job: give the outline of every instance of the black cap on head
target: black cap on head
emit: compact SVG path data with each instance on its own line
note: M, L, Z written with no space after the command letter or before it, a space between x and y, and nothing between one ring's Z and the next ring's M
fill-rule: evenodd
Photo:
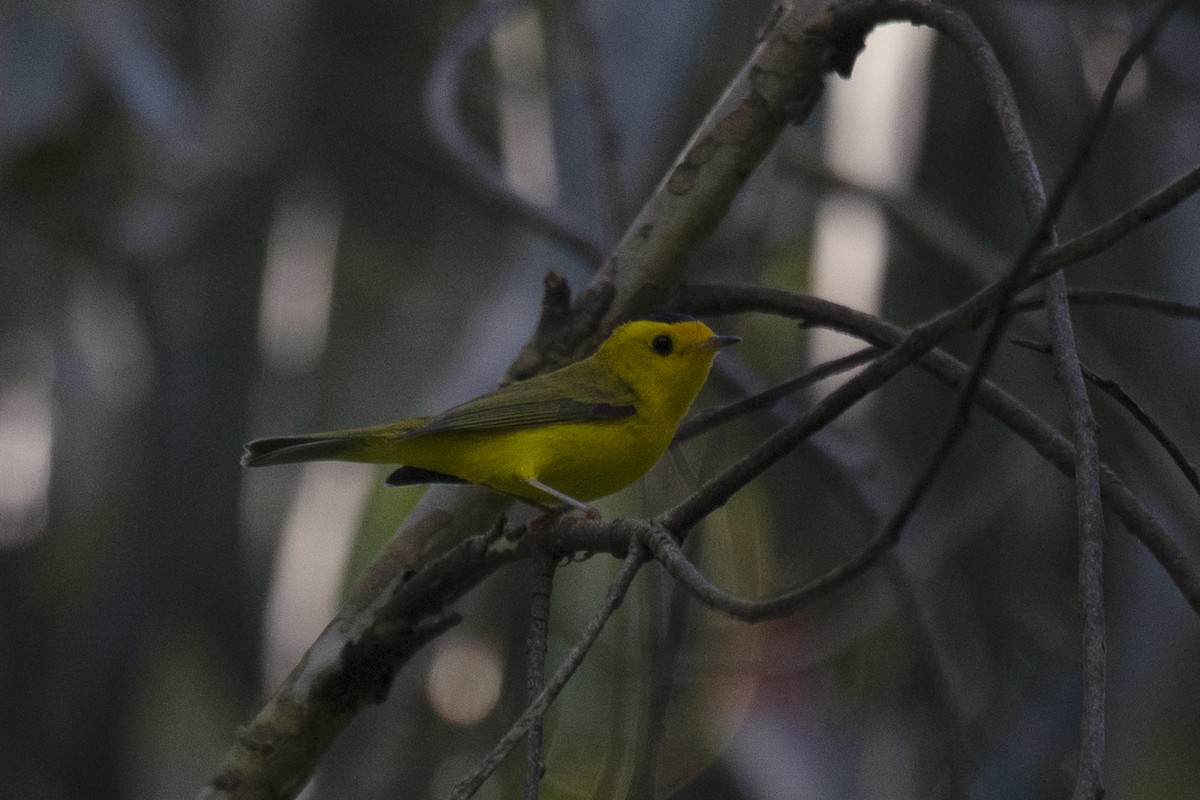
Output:
M667 323L691 322L697 321L694 317L684 313L664 311L650 314L642 318L643 320Z

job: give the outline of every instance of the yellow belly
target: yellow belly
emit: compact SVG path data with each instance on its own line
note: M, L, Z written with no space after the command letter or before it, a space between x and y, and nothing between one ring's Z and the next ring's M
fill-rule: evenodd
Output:
M634 481L653 465L670 442L673 427L657 425L657 431L630 418L617 420L568 423L498 431L438 432L406 438L368 440L350 456L356 460L401 464L440 472L542 504L557 505L560 501L528 485L527 480L532 478L582 502L609 495Z

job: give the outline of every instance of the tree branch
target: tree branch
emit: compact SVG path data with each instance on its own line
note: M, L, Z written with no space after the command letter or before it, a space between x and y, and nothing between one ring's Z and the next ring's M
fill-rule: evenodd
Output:
M937 445L928 457L919 475L885 527L884 535L893 540L898 537L968 426L975 392L988 369L1006 326L1008 317L1007 305L1036 254L1048 242L1053 243L1053 218L1059 210L1047 211L1040 175L1009 81L990 45L965 13L935 4L899 0L886 3L852 3L841 9L851 25L861 27L864 33L883 19L902 19L934 28L955 43L971 63L982 83L987 101L997 119L1024 207L1035 228L1018 258L998 282L994 314L970 376L963 386L952 414ZM1060 196L1065 198L1065 188L1060 188Z
M874 369L897 353L921 348L911 361L959 389L970 376L958 361L932 346L923 347L930 332L930 323L907 331L875 317L817 298L769 288L720 285L683 287L677 295L676 306L703 315L719 315L749 311L762 311L805 320L810 324L821 324L890 350L848 382L812 407L806 415L785 427L658 519L660 525L674 532L685 530L693 514L706 513L726 501L731 494L810 434L889 378L893 367ZM1187 557L1143 505L1107 467L1100 468L1102 498L1158 560L1194 610L1200 613L1200 580ZM980 382L979 404L1025 440L1065 474L1074 475L1075 449L1071 443L1006 393L988 382ZM830 587L817 587L814 591L825 592L871 565L886 548L882 532L853 559L848 574L829 576ZM950 328L970 321L978 294L959 307L936 318Z
M237 738L210 784L198 794L203 799L275 800L295 795L305 784L311 767L345 725L366 705L383 701L396 670L427 642L457 622L458 616L443 609L501 565L518 557L517 551L504 538L504 520L499 518L488 535L473 538L428 564L425 568L403 577L395 591L364 626L359 619L337 617L322 633L309 652L324 657L303 659L250 724L239 730Z
M1116 380L1102 376L1081 363L1081 369L1085 379L1103 391L1119 403L1160 445L1172 460L1196 493L1200 498L1200 474L1178 445L1164 429ZM1012 344L1045 354L1050 352L1050 345L1020 338L1012 338Z
M757 48L684 147L596 277L592 285L613 284L617 291L616 309L607 316L610 322L620 319L622 314L644 312L657 305L657 295L645 288L667 286L677 281L684 270L685 260L719 223L747 177L753 172L786 125L804 121L822 94L826 74L833 68L837 46L832 15L823 0L800 0L779 5L761 35Z
M531 594L530 622L526 648L527 652L527 690L529 701L533 703L545 688L545 662L548 644L551 599L558 555L540 549L534 559L535 574ZM537 800L539 793L539 785L545 770L542 752L542 719L537 719L530 729L527 745L526 787L525 794L526 800Z
M595 642L611 615L622 602L639 570L647 562L647 554L636 540L632 540L620 571L614 580L600 609L584 630L580 638L542 691L475 770L455 786L450 796L451 800L465 800L473 795L487 778L493 773L507 754L543 717L551 704L565 686Z
M1152 193L1131 207L1109 220L1063 244L1044 252L1038 257L1031 273L1032 283L1061 268L1076 263L1105 250L1145 224L1161 216L1195 194L1200 187L1200 163L1182 176Z
M1103 544L1105 532L1099 485L1100 463L1095 420L1084 384L1068 304L1065 275L1061 271L1050 276L1045 286L1046 308L1057 375L1069 404L1076 449L1075 479L1079 527L1079 578L1083 615L1083 705L1080 753L1073 800L1101 800L1104 794L1105 715L1106 695L1106 646L1103 583ZM1141 35L1123 52L1105 88L1094 118L1075 157L1043 215L1043 227L1063 204L1072 181L1081 173L1101 130L1115 106L1116 97L1134 63L1149 49L1178 3L1174 0L1162 4ZM1053 244L1052 228L1046 228Z
M775 406L781 399L829 377L852 369L878 357L883 351L878 347L871 346L818 365L791 379L757 394L719 406L711 407L691 414L678 426L672 445L681 443L752 411L769 409Z
M1179 302L1170 299L1142 293L1117 290L1083 289L1068 289L1067 295L1070 302L1077 305L1109 305L1154 311L1169 316L1187 319L1200 320L1200 305ZM1015 300L1012 307L1014 314L1039 309L1044 306L1044 298L1030 298Z
M491 492L437 486L426 493L335 619L233 747L204 797L287 797L297 792L331 741L360 708L380 698L395 669L434 631L451 619L437 611L502 564L530 555L525 544L509 539L518 532L497 526L489 537L469 536L484 529L509 502ZM819 98L826 71L849 63L846 34L820 0L784 6L766 30L755 53L686 146L588 290L577 299L570 316L591 308L598 323L571 344L576 355L595 345L610 325L670 296L660 288L681 280L688 258L724 214L737 191L787 122L803 120ZM819 408L826 422L912 362L939 365L938 342L983 323L1010 293L993 283L959 306L908 332L876 332L871 342L890 349ZM1033 271L1014 282L1023 287L1066 264L1095 252L1183 200L1200 183L1200 170L1151 197L1141 207L1096 230L1074 250L1059 248L1038 259ZM493 0L475 12L476 27L458 32L442 54L425 92L433 125L458 124L456 101L465 56L510 2ZM1106 499L1160 560L1194 607L1200 608L1200 594L1189 562L1130 493L1112 488L1116 477L1102 471ZM547 534L555 541L593 552L621 552L645 523L618 520L604 525L564 517ZM684 530L780 456L759 452L740 476L724 475L669 513L672 530ZM1074 452L1008 407L1008 425L1019 428L1058 466ZM529 224L542 225L580 255L596 247L554 219L538 221L536 213ZM769 447L786 451L825 422L807 414ZM442 134L468 163L474 143L450 126ZM463 166L463 179L486 186L482 173Z

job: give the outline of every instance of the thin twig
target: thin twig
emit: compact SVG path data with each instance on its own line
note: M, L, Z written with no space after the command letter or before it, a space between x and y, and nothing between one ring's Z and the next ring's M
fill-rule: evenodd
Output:
M644 733L636 759L627 800L652 800L659 795L656 784L667 720L667 714L675 688L675 668L686 630L691 598L689 590L678 581L671 581L666 604L665 621L659 621L657 603L655 609L656 630L652 631L652 640L649 645L650 663L649 685L643 711ZM696 551L704 541L702 537L693 537L690 542L694 560L698 555Z
M874 565L891 544L882 530L864 545L852 558L800 586L766 599L754 600L739 597L713 584L683 554L676 537L662 523L631 530L654 554L670 574L686 586L699 601L734 618L753 622L785 616L842 586ZM1101 466L1099 478L1104 501L1156 558L1192 608L1200 615L1200 580L1185 553L1171 539L1145 507L1108 467ZM982 408L1031 444L1035 450L1066 475L1073 475L1076 453L1071 442L1021 403L989 381L983 381L976 399ZM886 322L840 306L828 316L837 322L837 329L871 339L898 338L903 332ZM969 374L966 366L939 349L926 354L920 366L952 386L961 386ZM798 295L793 298L799 305L811 306L805 311L812 319L822 314L815 306L824 302ZM750 292L777 292L753 287ZM738 310L746 310L744 303L737 303ZM710 313L720 313L710 306Z
M1173 461L1197 494L1200 497L1200 473L1166 431L1116 380L1101 375L1081 363L1082 373L1087 380L1110 396L1129 412L1153 437ZM1013 338L1011 343L1036 352L1050 353L1050 345L1020 338Z
M1106 674L1105 615L1103 589L1103 560L1104 522L1099 483L1100 462L1095 420L1087 395L1070 318L1064 273L1056 272L1046 282L1047 315L1057 375L1069 403L1076 448L1076 493L1079 522L1079 578L1083 615L1083 704L1080 752L1073 800L1100 800L1104 794ZM1056 200L1061 207L1068 182L1080 173L1114 106L1120 89L1133 66L1150 47L1176 7L1178 0L1169 0L1161 5L1140 36L1123 52L1103 92L1092 123L1045 215L1053 214Z
M567 217L562 210L533 203L514 191L492 156L473 140L462 123L459 105L461 87L469 55L483 45L503 18L526 0L483 0L475 10L463 20L447 39L430 70L423 92L423 111L433 141L464 184L491 205L546 236L591 265L597 265L603 260L604 248L584 231L580 223Z
M697 492L667 512L660 520L671 530L682 531L727 501L732 494L865 396L881 386L950 336L971 329L987 319L997 293L1003 290L1002 280L978 292L955 309L940 314L899 336L873 342L888 345L890 349L819 401L802 417L787 425L721 474L711 479ZM763 304L797 308L811 302L817 307L832 309L835 305L821 306L818 298L807 298L776 290L726 286L681 287L678 305L701 315L733 311L741 300L748 308Z
M1131 291L1084 289L1068 289L1067 298L1073 305L1109 305L1154 311L1169 316L1187 319L1200 319L1200 305L1184 303L1166 298ZM1013 313L1020 313L1044 308L1044 298L1018 298L1012 305Z
M465 800L473 795L487 778L494 772L504 758L537 721L542 719L550 705L556 698L582 662L612 614L621 603L640 568L647 562L648 554L635 539L631 539L629 551L597 614L588 624L577 642L541 692L475 769L454 787L450 795L451 800Z
M875 389L901 368L894 362L916 363L959 389L968 378L961 364L929 343L928 339L964 324L968 330L993 290L995 283L949 313L907 331L875 317L817 298L769 288L716 285L682 287L675 305L699 315L718 315L751 311L763 311L820 324L889 349L881 357L813 406L803 417L785 427L701 487L697 492L658 518L658 523L673 531L681 531L708 512L724 503L733 493L867 393ZM1100 470L1104 498L1130 531L1151 551L1194 610L1200 613L1200 579L1187 556L1141 503L1109 469ZM981 386L980 404L1069 476L1074 473L1074 447L1064 437L1002 390L985 382ZM873 562L886 547L872 540L855 559Z
M886 524L883 535L890 540L897 539L968 426L975 393L989 367L1007 324L1007 302L1017 290L1034 257L1053 236L1052 225L1070 184L1060 185L1057 195L1058 207L1046 208L1040 174L1017 107L1011 85L993 50L968 15L958 10L920 2L899 2L889 5L896 17L933 28L952 40L970 61L982 83L987 100L998 122L1026 213L1036 224L1019 256L998 283L993 316L970 377L962 387L953 412L936 446L926 459L923 469ZM850 14L861 13L856 7Z
M785 397L829 377L857 367L877 357L882 352L879 348L872 346L820 364L783 383L751 396L722 405L709 408L689 415L677 429L673 444L679 444L738 417L753 411L770 409Z
M548 645L551 599L558 557L546 550L539 550L534 559L534 573L531 600L530 622L526 646L527 658L527 693L529 702L534 702L545 688L545 662ZM539 785L545 770L542 749L543 720L539 717L530 729L527 743L526 800L537 800L539 793Z
M1150 194L1128 209L1090 230L1057 247L1044 252L1038 259L1030 277L1036 280L1065 266L1073 264L1106 250L1129 234L1171 210L1180 203L1194 195L1200 187L1200 163L1183 175Z
M764 599L754 600L739 597L709 581L703 574L685 555L676 536L661 523L643 529L642 542L671 576L684 586L701 602L738 620L749 622L756 622L788 616L798 609L844 585L873 566L892 544L884 535L876 535L854 556L797 587Z
M994 299L1005 289L1003 280L985 287L956 308L936 316L888 342L890 349L819 401L808 413L786 426L731 467L709 481L697 492L667 512L661 519L669 529L683 531L726 501L736 491L865 396L881 386L950 336L973 328L985 321L994 307ZM739 297L749 308L762 303L796 307L805 303L793 303L790 293L764 289L759 293L745 287L717 286L701 287L681 287L676 303L701 315L730 311L738 304L730 296ZM819 303L816 298L802 298Z
M1072 161L1048 201L1007 77L988 44L966 15L930 5L920 6L910 18L940 29L959 45L982 77L988 100L1000 123L1027 217L1035 223L1034 230L1007 275L990 325L971 374L963 388L949 426L918 480L887 526L897 536L966 427L977 389L998 347L1009 318L1008 304L1039 251L1055 244L1054 224L1114 107L1117 93L1134 62L1146 51L1176 3L1167 2L1142 35L1121 56ZM1104 709L1105 671L1102 577L1103 516L1100 509L1099 462L1094 420L1080 371L1066 293L1065 275L1058 271L1050 276L1044 289L1057 373L1069 403L1076 446L1075 478L1080 535L1080 579L1084 616L1084 707L1080 758L1075 790L1075 800L1103 795Z
M1066 292L1066 277L1061 271L1049 277L1045 284L1046 310L1057 377L1068 403L1076 452L1075 469L1075 489L1078 521L1080 594L1083 611L1083 660L1082 673L1084 704L1081 725L1081 744L1075 791L1076 800L1102 798L1106 731L1105 724L1106 670L1103 580L1103 545L1105 530L1099 475L1100 463L1097 427L1082 375Z

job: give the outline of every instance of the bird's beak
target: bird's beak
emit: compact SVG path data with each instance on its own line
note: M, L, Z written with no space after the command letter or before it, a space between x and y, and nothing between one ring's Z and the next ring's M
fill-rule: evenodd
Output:
M741 337L729 335L714 335L703 341L698 343L698 346L715 351L717 351L741 341Z

